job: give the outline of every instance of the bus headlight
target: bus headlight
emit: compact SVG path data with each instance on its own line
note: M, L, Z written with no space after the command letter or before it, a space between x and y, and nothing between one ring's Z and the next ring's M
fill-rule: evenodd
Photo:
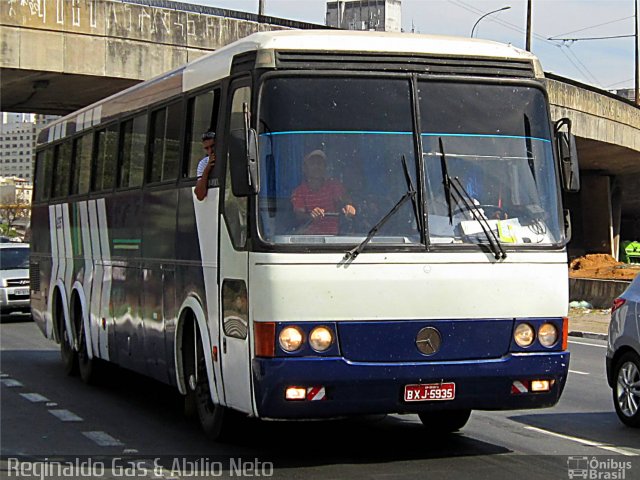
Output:
M333 342L333 335L330 329L324 326L320 326L313 329L309 337L309 343L313 350L320 352L327 350L331 346Z
M303 334L299 328L295 327L286 327L280 332L279 337L279 343L282 349L287 352L293 352L299 349L303 341Z
M535 332L533 328L529 324L525 323L520 323L516 328L514 332L514 339L518 346L522 347L526 347L530 346L533 342L535 338Z
M558 331L554 324L549 323L545 323L539 328L538 335L539 340L542 345L546 347L550 347L554 345L557 341L558 337Z

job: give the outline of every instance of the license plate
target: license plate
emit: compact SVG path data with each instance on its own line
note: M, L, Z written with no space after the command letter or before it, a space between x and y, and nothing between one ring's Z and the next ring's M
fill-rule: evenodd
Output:
M404 400L407 402L430 401L440 401L451 400L455 398L455 382L447 382L449 383L422 384L406 385L404 392Z
M13 292L14 295L21 296L27 296L31 293L30 292L28 288L21 288L19 289L15 289Z

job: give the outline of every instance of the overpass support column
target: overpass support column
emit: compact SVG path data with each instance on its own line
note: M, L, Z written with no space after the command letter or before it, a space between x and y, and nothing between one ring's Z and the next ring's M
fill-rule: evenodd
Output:
M619 261L619 257L621 237L621 227L622 205L623 189L619 177L611 177L611 191L612 213L613 246L613 250L614 252L612 256Z
M614 229L611 180L609 176L599 175L583 175L581 182L580 202L581 206L584 248L587 253L607 253L617 258L614 239ZM620 235L618 230L616 236Z

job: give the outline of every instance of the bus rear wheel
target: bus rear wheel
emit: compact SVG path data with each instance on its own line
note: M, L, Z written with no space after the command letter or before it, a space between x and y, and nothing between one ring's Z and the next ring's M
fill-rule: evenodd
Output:
M424 427L432 431L440 433L450 433L455 432L463 428L470 418L471 410L455 410L453 411L444 411L425 413L420 413L419 417Z
M78 359L78 368L80 376L83 382L90 385L94 385L98 381L100 364L98 359L96 357L90 358L88 353L87 338L85 331L84 324L81 324L79 336L79 347L77 355Z
M76 352L74 350L72 344L72 337L71 332L68 331L64 316L60 297L56 302L56 317L59 327L59 333L60 349L64 372L68 375L76 375L78 372L78 364Z

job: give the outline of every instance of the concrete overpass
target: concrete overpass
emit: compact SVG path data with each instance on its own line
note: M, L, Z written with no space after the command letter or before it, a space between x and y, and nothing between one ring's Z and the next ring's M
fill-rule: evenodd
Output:
M258 31L292 28L324 28L323 26L248 13L161 0L3 0L0 4L0 75L2 82L0 101L3 111L33 113L64 114L69 113L132 85L180 66L208 52Z
M608 92L548 73L547 88L550 96L552 118L569 117L573 124L573 131L576 135L580 161L582 188L580 194L568 195L566 199L572 214L574 238L571 245L576 255L591 252L611 253L617 258L619 240L640 240L640 106Z
M177 67L204 54L257 31L290 28L324 28L323 26L252 14L162 0L8 0L0 2L0 74L2 81L0 101L4 111L65 114L136 83ZM586 252L607 252L616 255L619 238L640 240L640 107L604 91L550 74L547 84L554 120L566 116L572 119L578 142L583 182L582 193L566 196L573 218L574 240L571 245L575 254Z

